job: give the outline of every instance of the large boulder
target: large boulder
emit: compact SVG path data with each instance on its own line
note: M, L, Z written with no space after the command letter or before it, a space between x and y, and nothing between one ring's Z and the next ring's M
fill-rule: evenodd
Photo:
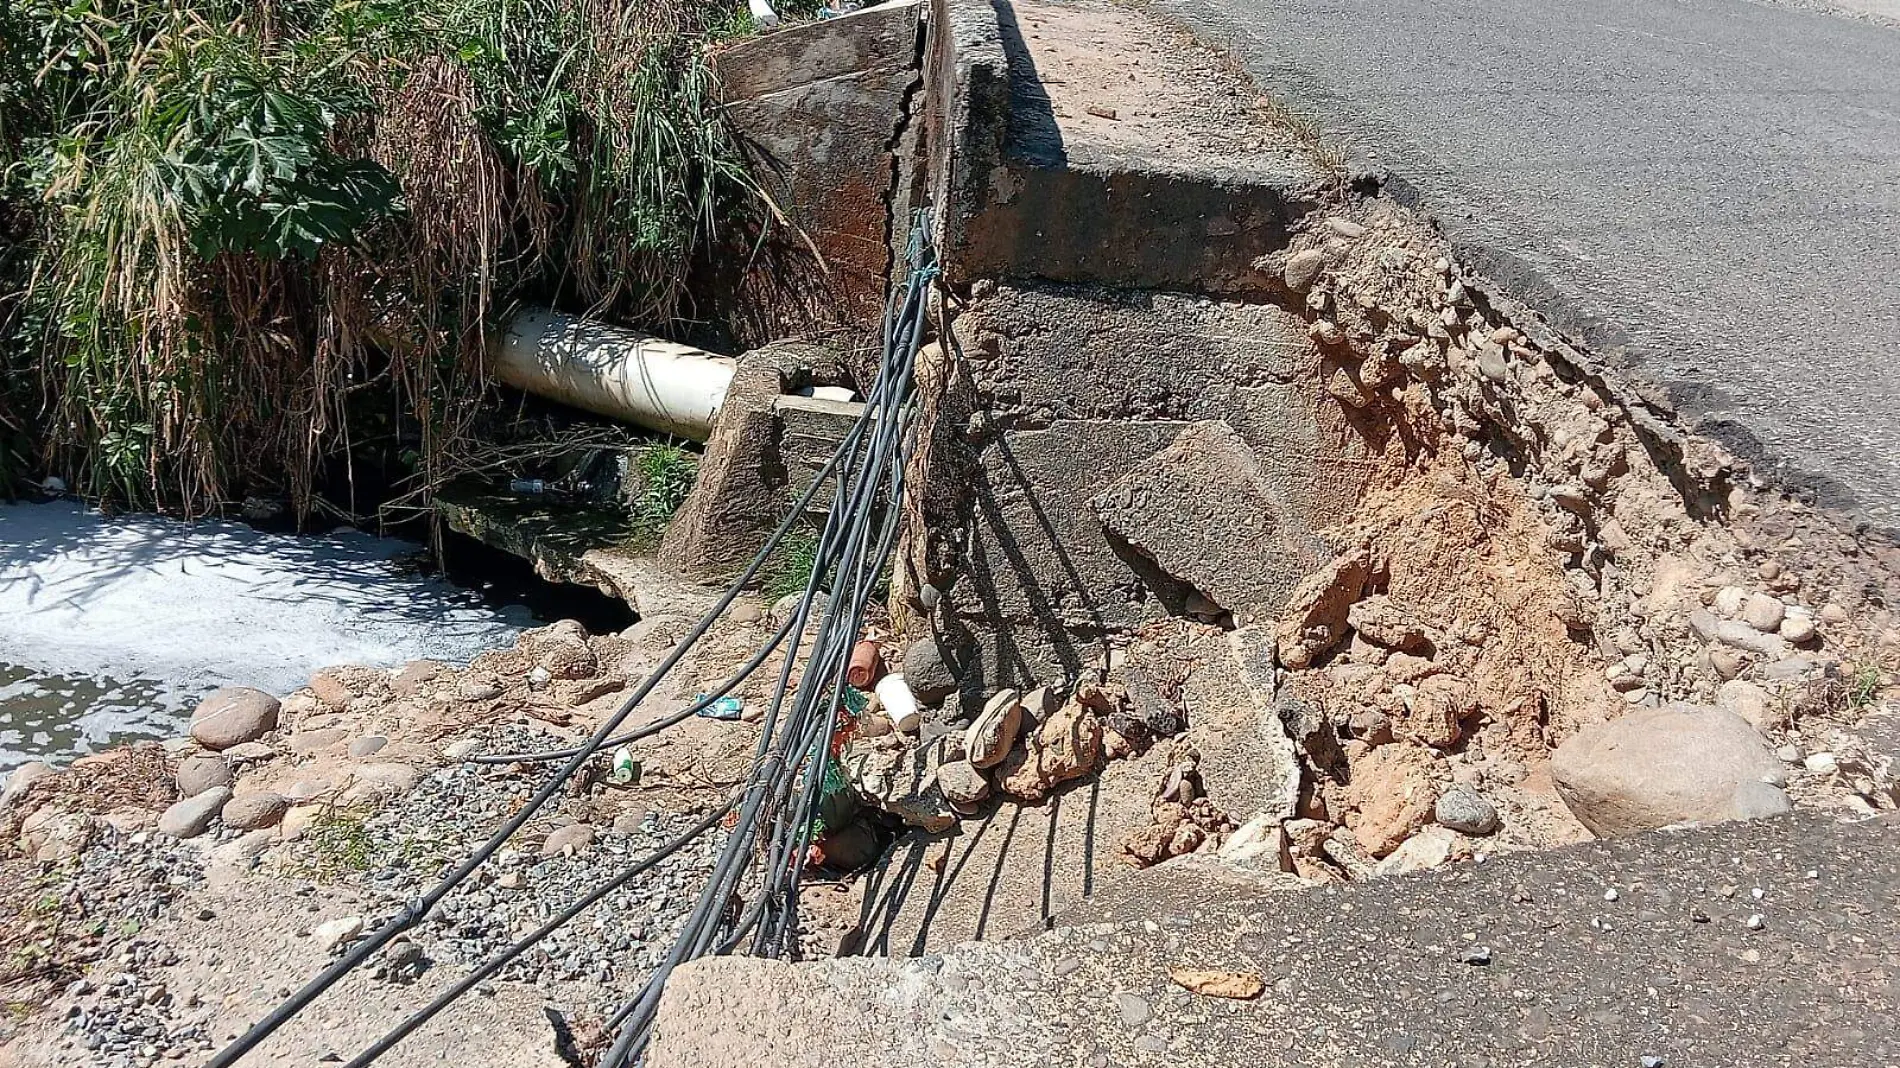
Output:
M227 687L214 692L201 701L192 715L189 732L193 739L208 749L223 750L241 744L256 741L277 727L280 702L268 693L249 687Z
M1615 720L1586 728L1557 748L1550 767L1557 792L1581 823L1602 838L1689 822L1717 822L1788 812L1786 797L1772 783L1783 775L1782 765L1754 727L1732 712L1712 707L1678 704L1652 709L1640 709Z

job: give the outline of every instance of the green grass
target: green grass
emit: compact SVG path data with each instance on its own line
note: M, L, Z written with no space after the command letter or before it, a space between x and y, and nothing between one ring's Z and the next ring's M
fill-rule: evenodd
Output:
M646 446L639 454L633 466L640 488L628 505L634 544L645 547L657 544L666 527L690 494L697 475L698 459L695 454L676 444Z
M788 533L768 559L760 574L760 591L770 602L804 591L816 566L819 541L816 532L795 530Z

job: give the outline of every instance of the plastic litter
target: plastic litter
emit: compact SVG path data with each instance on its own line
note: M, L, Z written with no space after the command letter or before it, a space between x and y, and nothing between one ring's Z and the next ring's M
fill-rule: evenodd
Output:
M743 700L735 696L729 695L718 698L698 711L697 715L702 718L724 721L735 721L742 718L744 710ZM703 700L708 696L703 693L695 696L695 703Z
M548 489L548 483L542 479L513 479L508 486L511 494L522 496L533 496L545 494Z
M902 673L898 672L885 675L875 683L874 691L878 697L885 713L898 731L906 733L914 733L920 725L921 715L917 701Z
M630 748L623 746L614 752L612 766L608 780L615 785L626 786L636 785L640 781L642 770L642 763L635 758Z
M862 639L853 646L847 669L846 678L849 685L859 690L869 689L884 672L879 643Z

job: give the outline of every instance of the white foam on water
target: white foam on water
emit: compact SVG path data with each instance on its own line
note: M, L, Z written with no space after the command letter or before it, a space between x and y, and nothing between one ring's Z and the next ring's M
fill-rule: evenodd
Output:
M148 516L106 518L70 502L0 505L0 661L52 676L97 678L110 687L136 680L154 685L141 696L178 710L219 685L250 685L281 695L299 687L322 666L351 663L390 667L424 657L459 663L486 649L506 646L533 621L526 609L497 610L443 580L417 574L396 562L416 546L351 530L316 536L273 534L229 522L183 522ZM7 705L0 701L0 728L6 725Z

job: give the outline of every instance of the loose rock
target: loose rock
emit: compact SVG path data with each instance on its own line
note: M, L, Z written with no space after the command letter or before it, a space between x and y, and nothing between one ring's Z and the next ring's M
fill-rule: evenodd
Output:
M275 697L251 687L230 687L215 691L200 702L192 716L189 731L192 738L208 749L223 750L243 743L254 742L277 727L280 704Z
M1264 992L1265 986L1262 976L1258 972L1175 968L1170 973L1171 981L1199 995L1239 1000L1251 1000Z
M1287 259L1282 272L1283 281L1290 290L1303 294L1312 287L1328 264L1328 258L1322 250L1310 249L1295 254Z
M203 834L233 795L229 787L217 786L191 797L185 798L171 805L158 819L157 828L160 832L181 839L188 839Z
M1740 680L1728 680L1717 690L1717 705L1743 718L1759 731L1766 731L1779 726L1783 718L1781 709L1766 689L1753 683Z
M1356 820L1349 821L1357 844L1374 857L1384 857L1433 817L1438 796L1431 751L1412 744L1392 744L1374 748L1352 765L1352 792L1360 807Z
M1025 801L1039 801L1058 785L1086 774L1093 769L1101 756L1103 732L1101 722L1086 706L1086 686L1027 737L1022 748L1012 752L1000 766L998 788Z
M1474 790L1465 786L1454 786L1439 797L1435 807L1435 819L1441 825L1452 830L1473 835L1488 835L1497 831L1500 820L1494 805Z
M175 775L175 782L181 796L192 797L216 787L229 787L233 781L233 775L226 761L216 754L189 757L180 762Z
M274 826L282 820L290 805L288 799L275 793L260 792L233 798L222 807L221 814L224 823L230 828L246 831Z
M1606 837L1687 822L1714 822L1741 818L1760 807L1755 787L1738 801L1738 789L1749 783L1763 783L1780 775L1782 767L1756 730L1743 718L1723 709L1681 704L1635 711L1617 720L1585 728L1555 750L1550 769L1559 795L1582 823L1595 834Z
M365 919L360 916L347 916L331 920L317 926L312 933L312 937L323 950L329 952L361 935L365 929Z
M51 766L41 761L31 761L13 770L7 777L4 791L0 793L0 811L4 811L25 792L28 785L37 780L56 773Z
M938 766L938 784L945 798L954 805L968 809L980 804L989 795L990 785L979 770L967 761L950 761Z
M1784 618L1786 610L1781 601L1765 594L1758 593L1750 596L1743 607L1741 614L1743 621L1762 633L1773 633L1778 629Z
M1021 728L1023 717L1022 705L1016 690L1006 689L992 696L965 733L965 749L970 764L977 768L988 768L1000 763L1013 747Z
M571 855L591 845L595 839L595 830L590 824L578 823L555 829L543 841L540 851L542 855Z
M1301 582L1288 599L1288 608L1276 633L1278 653L1282 665L1293 670L1303 669L1346 636L1349 608L1357 601L1370 574L1370 554L1361 547L1343 554Z
M1788 613L1782 621L1777 632L1779 636L1793 644L1803 644L1813 640L1817 633L1816 627L1813 619L1805 614Z
M1381 876L1404 874L1441 867L1460 855L1468 856L1470 851L1458 834L1445 826L1425 827L1407 840L1377 864L1373 873Z
M904 654L902 675L919 703L926 705L938 704L957 691L959 685L947 659L945 650L936 638L925 638L912 643Z
M349 750L350 755L354 758L362 759L377 754L389 743L386 737L372 735L360 738L351 743Z

